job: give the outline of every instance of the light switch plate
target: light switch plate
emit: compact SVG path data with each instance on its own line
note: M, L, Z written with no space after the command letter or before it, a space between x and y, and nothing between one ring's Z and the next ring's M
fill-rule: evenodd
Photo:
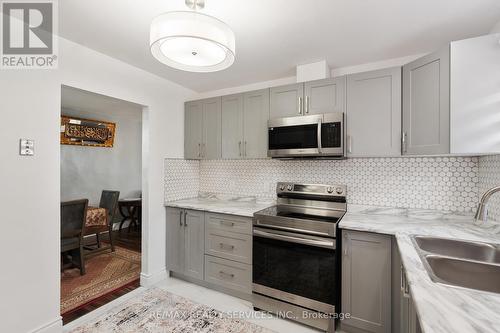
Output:
M28 139L20 139L20 150L19 154L22 156L33 156L34 154L34 140Z

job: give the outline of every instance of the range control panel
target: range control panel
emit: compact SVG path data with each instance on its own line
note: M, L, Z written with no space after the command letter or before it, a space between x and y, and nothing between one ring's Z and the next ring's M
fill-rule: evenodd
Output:
M276 190L277 194L284 193L296 193L316 195L342 196L346 196L346 185L335 185L313 184L301 184L286 182L278 182Z

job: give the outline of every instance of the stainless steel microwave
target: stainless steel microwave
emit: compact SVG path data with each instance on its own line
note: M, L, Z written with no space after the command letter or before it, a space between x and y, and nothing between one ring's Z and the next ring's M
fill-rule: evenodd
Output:
M272 119L268 121L268 156L274 158L319 157L341 158L344 157L344 113L328 113L313 115Z

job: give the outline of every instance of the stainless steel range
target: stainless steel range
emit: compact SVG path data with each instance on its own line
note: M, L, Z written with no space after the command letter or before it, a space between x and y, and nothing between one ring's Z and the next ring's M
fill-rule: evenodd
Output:
M339 257L336 250L338 245L336 237L337 224L346 212L346 187L342 185L332 185L277 183L277 204L255 213L253 222L253 304L255 308L272 312L277 314L329 332L335 332L335 309L339 299Z

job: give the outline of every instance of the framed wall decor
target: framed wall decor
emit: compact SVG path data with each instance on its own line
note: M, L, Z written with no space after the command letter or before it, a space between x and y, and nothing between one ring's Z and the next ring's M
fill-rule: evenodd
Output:
M61 116L61 127L60 132L61 144L68 145L73 145L97 147L113 147L116 127L116 123L65 116Z

